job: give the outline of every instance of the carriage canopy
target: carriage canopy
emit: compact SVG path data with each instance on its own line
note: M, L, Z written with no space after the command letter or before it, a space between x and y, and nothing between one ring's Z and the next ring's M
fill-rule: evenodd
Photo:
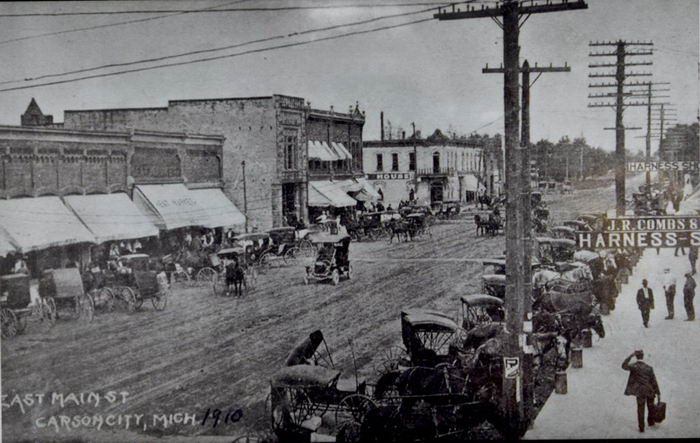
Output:
M493 296L486 294L475 294L471 295L466 295L461 297L461 301L462 303L471 307L474 306L503 306L504 304L503 300Z
M288 356L285 363L286 366L290 366L302 364L313 357L317 349L324 340L323 334L319 329L310 334L301 342L294 347Z
M325 387L329 386L338 379L341 373L339 370L332 369L321 366L311 365L305 365L297 365L285 367L280 370L272 377L271 381L272 387L294 387L298 386L321 387Z

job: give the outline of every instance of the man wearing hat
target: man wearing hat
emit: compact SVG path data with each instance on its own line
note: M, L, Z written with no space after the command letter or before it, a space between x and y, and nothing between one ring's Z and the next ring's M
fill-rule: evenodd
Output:
M666 302L668 314L664 319L674 319L674 301L676 290L676 277L670 273L670 268L664 268L663 287L665 292Z
M656 394L660 397L660 392L653 368L643 361L644 354L642 349L636 351L625 359L622 365L622 369L630 372L626 388L624 394L630 396L635 396L637 401L637 415L639 432L644 432L645 428L644 423L644 414L645 402L648 409L648 414L647 418L649 426L654 426L655 423L652 416L652 409L654 405L654 398ZM633 364L629 361L634 357L637 359Z
M644 327L648 327L649 317L650 310L654 308L654 302L653 293L652 289L648 287L648 282L645 278L642 282L643 287L638 290L637 295L637 303L642 315L642 318Z
M693 301L695 294L696 283L693 277L691 271L685 274L686 279L683 290L684 296L684 304L687 315L687 321L695 321L695 315Z

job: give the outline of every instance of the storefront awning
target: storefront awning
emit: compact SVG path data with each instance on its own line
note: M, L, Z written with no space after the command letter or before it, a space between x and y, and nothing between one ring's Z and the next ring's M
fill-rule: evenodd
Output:
M308 206L313 207L351 207L356 205L357 201L349 196L335 183L328 181L310 181L309 185Z
M352 160L352 156L342 143L332 142L331 144L334 149L338 154L340 160Z
M34 198L22 198L6 200L0 200L0 224L5 231L12 245L16 246L18 251L24 253L45 248L86 242L95 243L95 238L83 224L63 202L58 197L47 196Z
M379 201L382 197L376 190L364 177L357 178L357 180L362 186L362 192L358 195L363 195L367 199L365 201Z
M477 178L474 174L469 174L469 173L464 175L464 190L476 192L478 190L479 182Z
M5 257L10 253L17 252L17 249L12 242L8 234L3 230L5 229L0 228L0 257Z
M98 243L107 241L133 239L158 235L158 229L152 222L150 218L142 213L128 197L125 193L114 193L112 194L86 195L67 196L63 198L65 202L88 228L94 236Z
M356 179L351 179L347 180L343 180L334 183L341 187L345 192L358 192L363 189L363 185Z
M337 160L336 156L325 146L324 147L325 142L321 142L312 140L308 140L308 153L309 159L315 159L323 161L333 161Z
M207 221L199 225L209 228L224 227L241 225L245 224L246 217L220 189L216 188L209 188L205 189L190 190L200 204L207 208Z
M169 230L191 226L199 226L211 228L241 224L245 222L245 218L230 200L218 188L195 190L190 190L182 184L168 184L166 185L145 185L137 186L134 195L134 202L141 211L149 216L154 224L161 230Z

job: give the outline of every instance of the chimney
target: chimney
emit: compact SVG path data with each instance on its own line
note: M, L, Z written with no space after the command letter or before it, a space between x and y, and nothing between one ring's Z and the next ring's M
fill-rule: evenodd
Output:
M383 111L381 112L380 113L380 120L381 134L381 138L380 136L381 141L384 141L385 137L384 128L384 115Z
M402 139L405 139L405 133L406 135L405 131L402 131Z

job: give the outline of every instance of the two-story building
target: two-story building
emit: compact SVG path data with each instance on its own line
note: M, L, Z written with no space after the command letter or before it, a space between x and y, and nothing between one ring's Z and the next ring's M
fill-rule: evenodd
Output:
M414 137L388 140L365 141L363 147L363 162L367 178L381 196L386 205L397 207L400 201L409 201L414 200L421 204L430 204L442 201L450 201L469 202L474 200L481 189L493 193L499 181L498 169L496 165L493 150L487 149L483 142L455 139L445 136L439 129L427 138Z
M332 108L328 111L309 108L306 125L308 138L309 178L309 203L310 217L312 221L318 213L324 210L335 212L341 208L355 208L358 202L377 200L378 196L364 178L362 149L363 143L362 135L365 118L357 103L354 108L350 107L348 113L339 113Z
M148 130L177 131L219 134L225 138L223 146L223 189L227 196L247 214L250 228L266 229L282 225L290 214L302 220L307 220L307 176L306 121L307 109L302 98L279 95L261 97L223 98L180 100L171 100L166 107L86 110L67 110L64 114L64 128L99 130L128 130L133 128Z
M245 224L244 216L222 192L222 137L216 136L136 130L128 132L87 131L37 127L0 126L0 244L5 245L0 256L13 252L28 255L31 269L35 271L49 267L62 267L68 258L85 263L89 258L90 247L116 241L158 237L180 228L200 227L210 229Z

